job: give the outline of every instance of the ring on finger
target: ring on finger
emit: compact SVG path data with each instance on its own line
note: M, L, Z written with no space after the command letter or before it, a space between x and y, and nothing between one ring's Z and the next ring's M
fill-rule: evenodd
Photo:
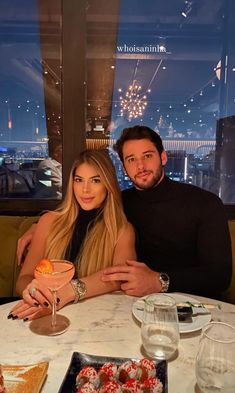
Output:
M29 290L29 294L32 296L30 297L34 297L36 292L36 288L35 287L31 287Z

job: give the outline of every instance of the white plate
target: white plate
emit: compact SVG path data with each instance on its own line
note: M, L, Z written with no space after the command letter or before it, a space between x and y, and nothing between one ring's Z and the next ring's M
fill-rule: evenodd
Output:
M203 308L194 308L193 306L193 313L198 314L196 313L201 313L198 315L196 315L192 317L192 322L186 322L188 323L180 322L179 325L179 329L180 333L188 333L193 332L199 330L209 322L210 322L211 318L211 314L207 309ZM143 299L147 297L146 296L139 299L133 304L132 308L132 312L136 319L140 322L142 322L143 308ZM176 303L186 302L189 301L193 303L199 303L198 300L192 297L183 295L176 293L169 293L169 295L175 299Z

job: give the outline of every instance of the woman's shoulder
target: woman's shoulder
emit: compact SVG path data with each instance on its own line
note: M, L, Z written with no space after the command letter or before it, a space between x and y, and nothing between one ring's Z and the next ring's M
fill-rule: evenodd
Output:
M58 216L58 213L57 213L53 211L50 211L45 213L40 217L38 224L42 227L43 226L48 226L52 224Z
M120 229L118 236L118 240L123 237L126 236L130 237L131 236L135 236L135 231L133 225L129 222L127 221L125 225Z

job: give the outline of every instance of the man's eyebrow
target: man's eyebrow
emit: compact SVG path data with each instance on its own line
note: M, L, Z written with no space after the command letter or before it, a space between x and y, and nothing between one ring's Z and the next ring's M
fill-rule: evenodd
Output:
M146 150L148 151L144 151L140 154L144 155L142 154L153 153L157 152L154 150ZM127 155L128 156L124 157L124 161L125 160L129 158L136 156L132 153L133 154Z
M157 151L153 150L148 150L143 152L141 153L143 154L150 153L154 153Z
M131 155L127 155L125 158L124 156L124 160L134 156L134 154L129 154Z

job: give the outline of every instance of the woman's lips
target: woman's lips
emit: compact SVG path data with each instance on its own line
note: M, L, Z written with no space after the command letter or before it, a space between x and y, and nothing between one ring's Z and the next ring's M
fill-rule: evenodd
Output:
M81 197L81 201L84 203L88 203L92 202L94 198L92 197Z

